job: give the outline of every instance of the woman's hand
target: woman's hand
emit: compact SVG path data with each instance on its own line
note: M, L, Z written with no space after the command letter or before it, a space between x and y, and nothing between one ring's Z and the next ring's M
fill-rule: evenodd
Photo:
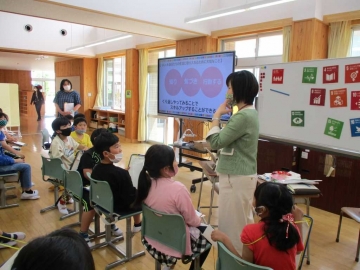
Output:
M214 116L214 118L219 118L223 115L229 113L233 112L232 111L232 109L228 104L228 100L225 100L218 108L215 113Z
M224 241L227 237L224 233L219 230L214 230L211 234L211 238L213 241L217 241L224 242Z

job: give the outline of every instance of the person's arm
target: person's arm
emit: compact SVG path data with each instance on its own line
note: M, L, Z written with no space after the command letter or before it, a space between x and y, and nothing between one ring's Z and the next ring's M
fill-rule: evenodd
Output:
M32 105L35 99L35 93L33 93L31 100L30 105Z
M219 230L214 230L211 234L211 239L214 241L218 241L223 243L227 249L235 255L241 258L243 257L237 252L237 251L231 241L229 237L224 233ZM246 246L242 247L245 248L245 247ZM244 252L243 253L244 255Z
M2 148L18 156L22 159L26 158L25 157L25 156L18 151L17 151L7 144L6 141L2 140L1 142Z
M76 94L74 104L75 105L73 109L74 112L78 111L78 110L81 106L81 102L80 95L76 92L75 92Z
M222 115L232 112L232 108L231 110L228 106L228 100L224 100L226 101L220 105L214 114L212 120L211 128L216 127L218 127L220 123L220 119Z
M253 251L249 249L249 247L245 245L243 245L242 258L248 262L253 263L254 263L254 258Z
M175 197L175 203L180 213L183 217L185 222L188 226L194 227L198 227L201 223L201 219L196 213L193 205L191 199L189 192L184 185L183 185L177 193Z
M18 141L16 139L16 138L9 134L8 131L4 130L3 133L4 133L6 137L6 141L10 143Z
M134 203L134 202L136 198L137 190L133 185L129 172L122 169L120 175L121 179L118 179L119 183L118 187L119 189L117 193L122 195L122 200L126 206L129 206ZM116 168L119 169L121 168Z

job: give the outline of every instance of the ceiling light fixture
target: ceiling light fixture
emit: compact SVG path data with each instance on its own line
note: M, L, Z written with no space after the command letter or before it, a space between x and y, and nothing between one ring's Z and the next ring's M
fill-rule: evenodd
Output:
M87 48L111 42L132 37L132 35L122 35L124 36L119 36L106 39L97 41L95 42L90 43L79 46L67 48L66 51L70 52L71 51L79 50L85 48Z
M249 10L253 10L271 6L285 3L290 2L295 0L264 0L253 3L251 3L239 6L232 7L221 9L214 11L201 14L196 16L190 17L185 19L185 23L193 23L212 19L222 17L239 13L244 12Z

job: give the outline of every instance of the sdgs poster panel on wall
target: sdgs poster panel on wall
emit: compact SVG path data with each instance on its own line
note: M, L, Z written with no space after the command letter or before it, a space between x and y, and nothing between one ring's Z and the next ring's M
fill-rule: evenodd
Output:
M173 115L181 117L190 117L206 119L211 119L216 110L221 103L225 101L227 91L226 80L227 76L234 71L234 52L227 52L225 53L218 53L202 55L182 57L159 59L158 88L159 86L158 98L158 113L161 114ZM224 115L221 120L227 120L231 115Z

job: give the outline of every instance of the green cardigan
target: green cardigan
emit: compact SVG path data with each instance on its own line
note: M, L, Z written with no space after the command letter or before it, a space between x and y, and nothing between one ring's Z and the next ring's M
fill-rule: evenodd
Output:
M257 155L258 147L259 129L258 114L255 109L243 109L234 114L229 120L225 127L221 131L219 127L213 127L209 132L206 139L210 144L211 148L215 150L221 149L219 158L216 169L219 173L235 175L252 175L257 173Z

